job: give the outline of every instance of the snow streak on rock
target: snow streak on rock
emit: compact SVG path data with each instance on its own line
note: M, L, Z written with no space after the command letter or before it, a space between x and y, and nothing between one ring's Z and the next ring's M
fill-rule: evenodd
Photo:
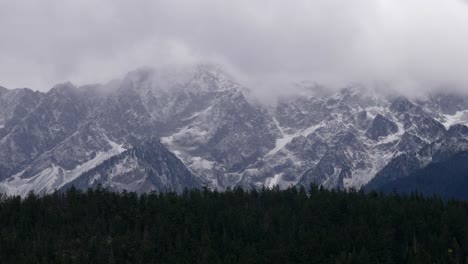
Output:
M92 85L76 87L69 83L58 85L46 94L25 89L10 90L0 87L0 191L24 196L30 191L46 193L75 184L84 189L102 183L118 190L128 189L140 192L154 190L181 189L185 186L205 186L221 190L229 187L240 186L248 188L317 184L330 188L359 188L371 182L385 182L397 173L401 175L452 154L467 149L462 124L468 124L468 99L458 96L439 94L417 99L382 96L357 85L346 87L335 93L311 89L303 95L281 98L275 106L263 105L248 97L250 91L238 83L218 66L206 64L182 71L167 69L139 69L105 85ZM150 138L160 139L163 145L151 144L155 149L143 149L144 157L130 151Z

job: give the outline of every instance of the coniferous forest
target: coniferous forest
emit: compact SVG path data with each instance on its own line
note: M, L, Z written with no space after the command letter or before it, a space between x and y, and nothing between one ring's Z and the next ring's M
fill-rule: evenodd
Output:
M32 194L23 199L16 197L0 197L0 263L328 263L332 264L349 263L363 264L368 263L468 263L468 203L460 201L445 201L436 197L426 198L418 194L406 195L369 193L352 191L335 191L312 187L309 192L302 189L247 191L237 189L220 192L206 190L192 190L181 193L154 193L139 195L127 192L115 193L100 188L83 192L73 188L63 193L56 193L40 197Z

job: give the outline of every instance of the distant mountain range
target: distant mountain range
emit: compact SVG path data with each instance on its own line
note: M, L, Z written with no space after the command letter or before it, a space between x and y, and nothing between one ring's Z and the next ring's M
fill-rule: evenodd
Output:
M139 69L107 84L76 87L70 83L59 84L46 93L23 89L8 89L0 87L0 192L23 195L29 192L48 193L73 186L84 189L100 184L113 190L128 190L139 192L175 190L205 186L219 190L237 186L252 188L317 184L329 188L407 189L413 189L426 177L435 177L432 173L437 170L437 183L446 182L449 189L453 181L464 177L466 170L455 171L443 169L456 164L468 164L468 127L468 97L449 94L434 94L418 99L411 99L400 96L383 96L355 84L332 93L313 85L301 87L305 94L283 97L273 106L260 103L250 97L250 91L216 65L202 64L185 71L170 69ZM441 190L427 187L428 192Z
M407 176L396 179L379 187L379 190L387 193L392 192L406 193L408 194L416 191L429 196L436 194L441 197L447 199L453 198L464 199L468 199L468 152L465 151L443 161L434 163Z

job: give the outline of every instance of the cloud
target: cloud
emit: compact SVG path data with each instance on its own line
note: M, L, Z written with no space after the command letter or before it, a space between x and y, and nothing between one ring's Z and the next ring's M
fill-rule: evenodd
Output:
M336 88L351 82L381 83L403 92L422 93L443 87L463 91L467 90L468 78L466 71L468 61L468 6L465 0L357 0L353 1L339 0L246 0L228 1L206 0L83 0L79 1L67 0L17 0L0 2L0 83L8 87L29 87L45 91L58 82L68 80L78 83L103 82L143 65L179 64L192 63L199 60L212 60L226 64L241 76L248 85L261 92L274 90L280 93L284 83L308 79Z

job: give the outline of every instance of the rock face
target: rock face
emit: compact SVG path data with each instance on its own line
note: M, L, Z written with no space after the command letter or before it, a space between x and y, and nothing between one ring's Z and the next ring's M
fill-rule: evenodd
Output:
M153 139L149 139L136 146L106 160L92 169L84 173L74 180L68 183L64 188L74 186L78 188L95 188L99 185L114 191L121 191L125 190L130 191L144 192L157 191L172 191L181 192L186 188L198 188L202 186L202 182L198 179L194 177L179 159L165 148L160 142Z
M411 174L413 174L431 164L443 162L464 151L468 150L468 127L460 124L452 126L445 134L443 137L431 143L427 143L418 151L410 151L399 155L390 162L380 171L376 175L368 184L365 188L370 189L375 189L406 177Z
M24 195L31 191L47 193L74 185L80 188L95 187L99 184L117 190L125 189L139 192L175 190L204 186L222 190L228 187L240 186L248 188L317 184L330 188L359 188L365 185L378 186L405 176L438 160L443 160L468 149L466 127L458 124L468 124L468 100L450 95L435 95L414 100L403 97L389 98L370 93L360 86L350 86L334 93L319 89L310 89L305 96L282 97L275 106L260 104L249 96L249 91L216 65L198 65L189 69L139 69L107 84L76 87L69 83L59 84L46 93L22 89L9 90L0 87L0 192Z
M388 192L397 191L401 193L409 193L417 191L428 196L436 194L441 197L447 199L468 199L468 192L466 191L468 187L468 152L464 151L449 158L443 161L435 162L426 167L408 175L382 185L377 188L379 191Z
M389 120L383 116L379 114L377 114L377 115L372 122L370 127L369 128L366 132L366 134L370 139L377 140L382 137L386 137L390 135L394 134L398 132L398 126L393 122Z

